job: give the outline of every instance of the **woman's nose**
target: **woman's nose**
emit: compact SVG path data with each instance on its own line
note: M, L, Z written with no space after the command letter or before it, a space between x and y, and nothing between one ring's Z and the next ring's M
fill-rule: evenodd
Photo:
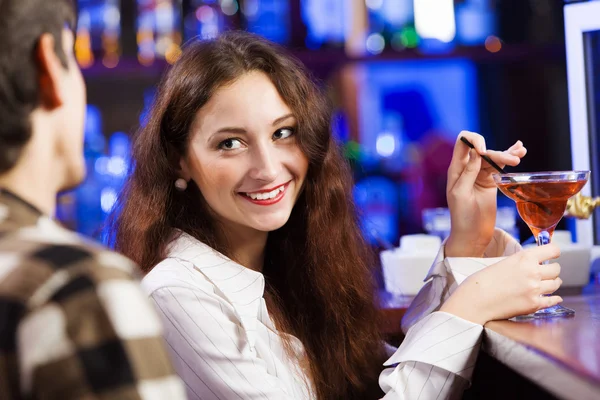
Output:
M252 155L252 166L250 172L250 177L253 179L266 182L272 182L277 178L279 171L279 162L275 153L274 149L262 148L256 148Z

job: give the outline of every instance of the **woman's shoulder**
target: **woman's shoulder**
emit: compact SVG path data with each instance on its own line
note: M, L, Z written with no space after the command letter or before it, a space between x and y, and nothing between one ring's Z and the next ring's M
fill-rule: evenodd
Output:
M169 245L166 253L166 257L153 267L151 271L142 279L142 286L149 296L157 290L177 287L203 291L214 292L212 283L204 274L200 272L200 268L209 260L207 259L214 251L210 247L186 234L182 233L175 238Z
M172 288L184 288L203 291L208 290L212 292L212 284L205 276L194 269L194 266L185 260L172 257L167 257L161 261L148 273L144 277L141 282L142 287L146 293L150 296L157 290Z
M155 298L170 289L183 295L191 294L188 290L195 291L194 297L228 303L240 309L250 308L254 314L259 304L258 300L264 296L264 278L261 273L247 268L237 263L203 243L188 235L182 234L169 245L165 259L158 263L142 280L142 286L149 296Z
M169 244L166 250L165 258L155 265L152 269L142 280L142 286L149 296L157 290L172 288L179 288L197 290L212 294L215 290L215 281L212 276L219 269L226 268L226 265L234 263L232 261L212 248L186 233L179 232ZM221 268L213 268L217 265Z

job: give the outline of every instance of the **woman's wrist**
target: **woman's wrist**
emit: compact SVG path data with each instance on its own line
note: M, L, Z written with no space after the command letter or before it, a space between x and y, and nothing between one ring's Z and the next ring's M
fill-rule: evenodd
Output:
M451 314L463 319L483 326L489 319L484 314L483 310L478 309L477 304L479 304L476 298L477 297L477 291L482 288L475 287L469 289L468 287L473 283L468 280L461 284L457 289L442 305L439 311ZM476 282L477 286L480 283Z
M448 238L444 247L444 257L476 257L480 258L484 256L485 251L489 243L479 243L476 241L465 239L461 239L451 234Z

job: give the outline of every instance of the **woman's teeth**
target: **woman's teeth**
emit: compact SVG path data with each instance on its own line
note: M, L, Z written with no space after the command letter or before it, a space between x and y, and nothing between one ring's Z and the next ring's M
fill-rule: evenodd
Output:
M275 198L279 193L284 191L286 187L282 185L278 188L270 192L260 193L245 193L243 194L247 196L254 200L266 200Z

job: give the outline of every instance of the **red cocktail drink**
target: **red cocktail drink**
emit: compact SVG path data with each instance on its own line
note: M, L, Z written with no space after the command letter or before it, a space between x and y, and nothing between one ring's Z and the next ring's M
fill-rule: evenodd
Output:
M553 232L564 214L569 198L577 194L585 185L589 178L589 171L562 171L558 172L549 172L498 174L494 175L494 180L501 191L507 196L516 202L517 209L521 217L531 230L535 237L538 245L544 245L550 243ZM554 306L524 317L532 318L559 316L566 316L575 314L573 310L560 306Z
M515 183L498 183L499 189L507 196L515 201L519 214L529 227L536 238L543 231L547 231L551 236L559 221L561 220L566 208L568 199L578 193L583 187L588 180L577 180L575 181L559 181L537 182L538 181Z

